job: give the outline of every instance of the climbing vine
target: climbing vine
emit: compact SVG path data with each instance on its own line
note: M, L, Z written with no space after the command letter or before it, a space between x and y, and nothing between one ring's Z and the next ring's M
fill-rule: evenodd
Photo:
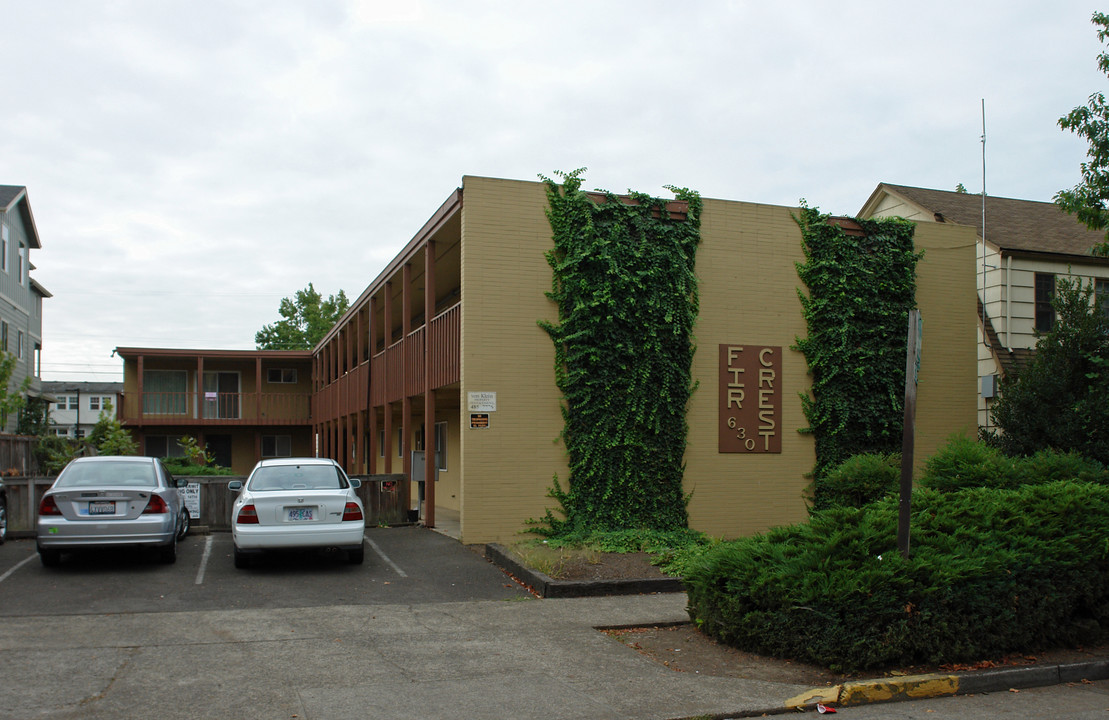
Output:
M817 210L803 205L796 220L801 229L805 263L797 263L797 272L808 293L798 290L809 336L797 339L795 348L805 355L812 378L811 396L802 394L803 409L815 441L814 506L822 507L822 482L828 471L855 454L899 452L902 438L907 317L915 305L915 267L921 255L913 251L914 224L900 219L852 220L862 231L849 233Z
M604 202L595 202L580 188L583 169L559 174L562 185L544 176L554 245L546 257L553 271L552 289L547 296L558 305L558 323L539 322L555 344L555 378L563 397L563 439L569 455L568 489L562 489L556 476L551 495L560 502L563 520L548 510L542 532L554 535L625 529L673 530L688 526L687 503L682 487L687 430L686 411L692 389L693 327L699 309L694 260L700 237L701 197L692 190L667 187L689 205L685 219L671 219L664 200L633 192L626 199L604 192Z

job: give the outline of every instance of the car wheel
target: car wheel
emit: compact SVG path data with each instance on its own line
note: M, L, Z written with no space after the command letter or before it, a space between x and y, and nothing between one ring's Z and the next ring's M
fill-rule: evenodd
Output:
M54 550L46 550L40 549L39 551L41 563L45 567L56 567L60 564L61 556L60 551Z
M243 569L249 567L249 558L247 555L240 551L238 547L234 547L234 566L239 569Z
M347 560L349 564L361 565L364 561L364 547L358 547L360 548L349 550L347 552Z
M191 518L187 509L182 509L179 524L179 529L177 535L177 540L183 540L186 536L191 526Z
M4 497L0 497L0 544L4 543L6 539L7 527L7 513L6 500Z
M177 556L177 535L173 539L168 545L164 546L159 549L159 559L164 564L172 564L176 562Z

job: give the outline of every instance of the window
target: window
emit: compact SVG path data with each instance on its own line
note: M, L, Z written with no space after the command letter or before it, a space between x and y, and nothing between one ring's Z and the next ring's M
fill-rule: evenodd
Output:
M272 384L296 384L298 381L297 369L293 368L270 368L268 371L268 382Z
M186 371L168 370L144 370L143 377L143 413L150 414L187 415L188 401L187 375Z
M435 456L437 469L443 472L447 470L447 422L437 422L435 425Z
M18 267L18 281L20 285L24 285L27 274L27 248L21 243L19 248Z
M1054 274L1044 273L1036 273L1034 281L1035 285L1035 329L1040 332L1048 332L1052 329L1055 319L1055 311L1052 305L1056 283Z
M4 352L8 352L9 342L8 344L9 329L9 324L5 321L0 321L0 347Z
M1099 302L1103 314L1109 319L1109 280L1105 279L1097 279L1095 282L1095 297Z
M21 329L18 333L18 340L17 355L18 359L24 359L24 333Z
M169 457L184 457L184 450L180 447L179 442L183 436L179 435L148 435L145 439L145 450L144 454L149 457L156 457L160 458Z
M78 395L59 395L56 406L56 410L78 410Z
M9 231L8 227L4 225L0 225L0 254L0 269L7 273L8 269L9 239Z
M93 411L98 411L102 408L100 403L101 399L99 396L90 396L89 401L89 409Z
M292 457L291 436L287 435L263 435L262 440L262 457Z

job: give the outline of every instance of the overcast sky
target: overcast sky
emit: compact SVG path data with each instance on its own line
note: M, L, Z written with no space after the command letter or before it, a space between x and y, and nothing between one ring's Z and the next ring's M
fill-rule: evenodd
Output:
M26 185L44 248L33 253L34 277L53 294L44 309L43 376L46 380L121 380L118 346L251 349L256 330L278 319L278 302L311 282L326 295L343 289L353 301L468 174L527 180L586 165L585 187L668 195L663 185L689 186L704 196L794 206L802 198L824 211L855 215L879 181L944 189L982 190L982 100L986 119L986 189L990 195L1045 200L1077 183L1087 144L1057 127L1057 119L1109 84L1095 65L1100 46L1090 16L1097 7L1067 0L902 3L861 1L613 2L480 2L465 0L70 1L0 0L4 30L0 51L0 184Z

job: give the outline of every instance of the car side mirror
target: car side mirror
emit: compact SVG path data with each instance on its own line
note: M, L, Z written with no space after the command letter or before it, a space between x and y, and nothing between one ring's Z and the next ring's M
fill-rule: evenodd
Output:
M349 478L350 485L353 489L357 489L361 487L361 480L354 478Z
M180 488L178 489L187 487L188 483L189 482L187 478L174 478L175 487Z
M243 486L243 482L238 480L228 482L228 489L235 491L241 490Z

